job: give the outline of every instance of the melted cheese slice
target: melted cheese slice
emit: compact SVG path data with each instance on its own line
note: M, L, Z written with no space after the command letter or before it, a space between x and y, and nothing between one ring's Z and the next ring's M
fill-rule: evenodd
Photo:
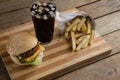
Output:
M29 62L31 60L37 56L38 54L39 56L39 53L43 50L45 50L44 47L43 47L40 45L39 44L38 50L31 56L27 58L24 58L25 60Z

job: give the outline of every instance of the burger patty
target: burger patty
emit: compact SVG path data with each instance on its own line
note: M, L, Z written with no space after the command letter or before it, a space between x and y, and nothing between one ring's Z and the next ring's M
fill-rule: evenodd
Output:
M33 48L25 52L20 54L19 56L23 58L26 58L31 56L38 50L39 44L38 42L37 45Z

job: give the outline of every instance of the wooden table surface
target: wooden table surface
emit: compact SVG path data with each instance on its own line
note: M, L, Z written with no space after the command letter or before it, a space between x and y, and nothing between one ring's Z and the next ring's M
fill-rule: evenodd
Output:
M58 0L54 0L57 6L59 11L68 10L66 9L76 8L80 11L84 11L86 12L94 18L96 22L96 29L109 44L112 48L112 51L109 55L102 58L98 60L93 61L84 65L80 68L76 70L64 75L57 78L54 80L120 80L120 40L120 0L69 0L69 3L68 0L64 0L61 2ZM12 27L13 29L18 28L14 26L21 24L31 21L31 17L28 10L29 6L34 0L1 0L0 7L0 33L2 33L8 29ZM4 64L3 66L2 61L0 58L0 80L8 80L7 73L6 75L6 71L4 68ZM2 51L3 47L0 47L0 52ZM6 37L5 37L6 39L8 38ZM1 45L1 41L0 43Z

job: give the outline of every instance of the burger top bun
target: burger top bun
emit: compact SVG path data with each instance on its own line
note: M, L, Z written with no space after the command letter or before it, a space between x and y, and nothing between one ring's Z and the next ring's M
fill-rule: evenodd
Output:
M9 54L15 56L13 55L18 55L27 51L31 49L36 46L38 41L36 37L26 32L20 32L22 33L18 33L16 34L11 36L8 40L7 44L6 45L6 49Z

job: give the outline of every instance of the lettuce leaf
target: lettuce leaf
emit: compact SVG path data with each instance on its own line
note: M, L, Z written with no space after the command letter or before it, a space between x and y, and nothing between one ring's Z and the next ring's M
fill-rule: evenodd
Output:
M38 65L42 63L42 58L39 56L37 56L35 60L29 63L26 64L33 65Z
M21 58L21 59L17 56L16 55L17 59L21 62L20 63L24 64L33 65L38 65L42 63L42 57L40 55L38 56L33 60L29 62L28 62L25 60Z

